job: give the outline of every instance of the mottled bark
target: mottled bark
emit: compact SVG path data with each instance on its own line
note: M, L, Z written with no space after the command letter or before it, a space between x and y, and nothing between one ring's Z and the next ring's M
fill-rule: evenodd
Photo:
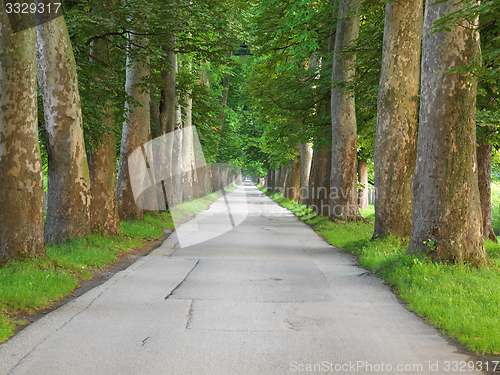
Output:
M269 168L267 174L266 173L265 183L265 187L268 192L272 192L272 168Z
M280 170L278 167L275 171L274 184L273 183L274 192L276 193L280 193L281 191L279 184L280 178Z
M310 193L308 190L312 159L312 148L310 143L303 144L299 144L299 149L301 162L300 181L298 202L302 204L306 200L307 200Z
M170 67L170 71L161 71L161 76L165 84L162 90L162 99L160 105L160 121L162 134L166 134L181 129L182 125L181 120L181 111L178 98L176 84L176 79L178 71L178 64L177 55L174 51L176 40L175 36L169 35L167 39L167 54ZM165 186L168 199L170 205L176 205L182 203L182 194L183 190L182 183L182 137L178 136L182 132L178 132L175 137L169 137L170 144L166 145L166 150L172 150L172 153L168 159L170 160L169 165L165 166L169 169L170 178L165 182Z
M323 149L319 147L317 147L313 150L313 154L311 166L311 174L309 180L309 189L308 187L309 195L309 199L307 200L307 204L314 207L316 210L316 212L319 212L318 203L322 177L323 173L324 163L324 159L325 153Z
M62 16L37 26L37 59L38 81L43 98L45 125L47 137L48 169L48 178L47 211L45 225L45 240L46 244L63 242L70 238L85 235L90 232L90 207L91 201L89 171L82 127L82 117L77 75L76 64L64 17Z
M90 216L90 227L92 231L96 231L103 234L116 234L120 232L120 224L118 214L116 196L116 180L117 176L116 167L116 138L113 132L115 125L114 118L115 112L111 103L108 97L100 98L105 104L108 109L107 114L102 116L102 123L108 133L102 134L102 139L100 144L91 152L89 160L90 174L91 207ZM108 56L109 42L105 39L97 39L93 44L91 55L96 56L100 56L101 61L110 66L111 62ZM115 3L112 1L107 1L104 5L108 7ZM92 10L96 13L104 11L96 7ZM99 92L94 92L97 97L102 94ZM97 76L94 78L98 79L101 77Z
M338 220L349 220L356 219L360 216L357 204L357 151L356 144L357 130L355 108L355 102L353 94L338 86L338 82L348 82L355 72L346 68L355 60L355 55L342 55L341 53L345 48L349 47L358 36L359 30L359 12L360 3L356 0L340 0L335 41L335 50L332 71L332 83L337 86L332 89L331 100L332 132L332 150L330 200L330 218ZM350 16L346 14L353 12Z
M368 208L368 177L367 160L358 160L358 179L359 183L363 185L363 188L360 188L358 195L358 204L359 208Z
M92 151L90 159L90 168L91 190L92 197L91 204L91 229L104 234L116 234L120 232L120 224L118 214L116 196L116 153L115 136L105 133L101 144ZM113 126L111 118L103 118L103 122L108 122L109 127Z
M391 234L398 237L408 237L411 231L411 216L412 198L411 187L415 166L418 120L418 97L419 89L421 40L423 23L422 0L408 0L386 5L386 11L381 74L378 99L377 125L374 154L374 183L377 192L375 202L375 228L373 238L380 238Z
M323 171L321 181L321 185L317 193L318 199L317 203L319 211L319 215L321 216L330 217L330 207L329 202L330 192L331 182L330 184L331 176L331 164L332 160L331 158L332 152L330 147L326 152L325 150Z
M143 210L144 196L139 196L137 202L135 201L130 181L130 173L135 173L135 171L129 171L128 164L128 158L132 152L150 140L150 94L148 90L143 90L137 86L143 78L149 76L150 72L149 61L132 60L129 54L127 58L126 81L125 89L128 95L135 99L140 105L136 107L131 103L127 102L125 105L127 113L127 120L123 123L118 175L117 182L117 190L118 212L121 220L128 220L132 218L142 220L144 214ZM141 41L130 35L131 40Z
M227 103L228 96L230 84L230 79L229 75L227 75L223 77L222 90L221 105L222 109L219 127L219 130L222 130L225 118L225 111ZM227 53L227 58L230 59L232 55L232 51Z
M300 156L299 154L292 162L291 167L289 170L289 184L286 191L286 197L294 200L298 201L299 197L300 180L301 172L301 165L302 165Z
M458 9L460 5L454 5L450 2L434 5L432 0L427 0L425 12L422 53L421 97L416 167L413 182L412 228L408 253L429 253L434 261L482 264L487 258L483 242L481 212L477 178L476 145L476 83L463 74L447 74L449 70L468 63L478 56L479 48L479 34L471 30L474 24L452 26L450 32L430 34L433 24L438 19Z
M29 29L13 34L3 3L0 3L0 188L0 264L7 261L45 255L45 248L43 234L43 198L42 165L38 140L35 29Z
M279 187L281 192L284 194L285 184L287 176L287 172L288 170L287 165L285 165L281 167L280 174Z
M162 135L161 130L159 105L160 105L158 96L153 88L150 92L150 112L151 138L154 139Z
M182 203L183 199L183 181L182 158L183 135L181 131L182 126L181 119L181 110L180 106L176 106L176 114L175 133L174 142L172 150L172 193L173 191L172 198L173 196L172 204L175 205Z
M161 77L164 83L161 93L160 114L161 134L165 134L174 131L178 121L177 116L178 99L176 91L177 61L177 56L173 50L175 43L175 36L168 36L167 54L170 67L170 71L161 71Z
M187 201L194 198L194 184L196 165L195 160L193 131L192 122L192 113L193 101L190 96L191 94L189 91L186 101L184 130L184 134L182 147L183 181L183 201Z
M485 144L482 140L478 139L477 144L477 148L478 180L478 184L482 216L483 230L483 238L498 242L492 226L491 190L491 168L492 148L492 144Z
M286 168L287 172L286 171L286 176L284 184L283 197L288 198L289 196L290 189L288 188L290 187L293 174L293 172L294 160L292 160L287 164Z

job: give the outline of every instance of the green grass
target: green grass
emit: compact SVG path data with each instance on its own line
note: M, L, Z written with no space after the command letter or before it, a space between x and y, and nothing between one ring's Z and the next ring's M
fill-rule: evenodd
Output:
M408 308L450 336L455 337L474 352L496 355L500 354L500 297L499 289L500 281L500 245L489 241L484 242L491 261L490 267L478 269L468 265L448 265L432 263L425 255L419 257L406 255L407 241L392 237L370 241L375 227L373 223L351 222L347 223L330 221L324 218L315 217L307 222L331 244L344 249L358 258L359 265L375 272L378 276L384 278L398 296L408 304ZM369 220L374 220L374 209L372 205L366 209L360 210L362 215ZM298 212L302 211L290 203L286 204ZM273 198L279 203L281 199L274 194ZM499 203L493 200L495 206Z
M117 262L122 254L144 245L148 239L157 239L164 235L164 228L175 229L171 214L167 211L158 213L145 213L143 221L134 220L121 222L121 234L113 236L106 236L94 234L71 240L63 244L46 247L47 257L20 262L12 262L0 269L0 342L7 340L12 334L17 326L26 324L26 322L15 320L15 313L32 313L47 306L53 301L67 296L78 286L81 279L92 279L91 270L104 269ZM207 209L210 204L220 197L222 193L213 193L208 196L183 203L177 212L181 217ZM234 191L238 186L233 186L225 190L229 193Z
M491 186L491 193L492 213L492 217L493 227L495 234L500 233L500 182L492 177Z
M103 269L117 262L121 254L128 252L132 249L143 246L145 239L161 237L164 228L173 228L172 220L168 212L156 214L146 213L144 221L121 222L121 234L113 236L105 236L94 234L71 240L63 244L58 245L46 246L47 257L43 257L21 262L11 262L0 269L0 342L4 341L11 336L17 325L22 325L26 322L15 320L14 313L32 313L47 306L53 301L67 296L78 286L81 279L91 279L91 270Z

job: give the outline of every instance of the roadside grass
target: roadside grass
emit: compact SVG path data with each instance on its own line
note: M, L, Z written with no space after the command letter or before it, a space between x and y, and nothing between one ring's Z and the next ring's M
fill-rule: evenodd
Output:
M491 185L491 192L492 214L492 224L495 234L500 233L500 181L492 176Z
M120 222L121 233L113 236L94 234L71 240L63 244L46 246L47 256L21 262L11 262L0 269L0 343L8 339L13 333L17 327L28 324L23 320L16 319L16 314L23 313L33 314L38 310L48 306L51 302L62 298L68 295L79 286L80 280L92 279L91 271L105 269L118 261L121 255L131 251L144 245L151 239L159 239L164 233L165 228L174 229L174 222L169 211L162 212L146 212L142 221L134 220ZM218 192L210 194L202 198L183 203L178 212L178 218L204 210L222 195ZM225 190L232 193L238 186L233 186Z
M0 342L7 340L19 325L25 325L26 321L16 320L15 316L19 313L33 314L38 310L48 306L51 302L69 295L79 284L80 280L92 278L91 270L103 269L117 262L122 254L129 252L133 249L143 246L148 238L160 239L164 228L173 228L172 220L168 211L156 214L146 213L144 221L137 221L121 222L121 234L112 236L108 235L91 234L80 238L72 239L63 244L46 246L47 256L20 262L11 262L0 269Z
M433 324L443 333L456 338L476 353L500 355L500 295L499 291L500 279L500 245L490 241L485 241L485 247L491 261L488 267L478 269L468 265L436 264L425 256L414 256L405 254L409 242L391 236L383 239L371 240L374 229L374 223L351 222L347 223L330 221L325 218L316 217L307 221L322 236L331 244L341 248L357 257L360 266L373 271L386 282L401 299L407 303L407 307L429 322ZM372 205L366 209L360 210L362 215L369 220L374 220L374 209ZM303 208L290 209L298 215L304 212ZM279 197L272 195L273 199L280 203ZM292 204L287 205L293 208Z

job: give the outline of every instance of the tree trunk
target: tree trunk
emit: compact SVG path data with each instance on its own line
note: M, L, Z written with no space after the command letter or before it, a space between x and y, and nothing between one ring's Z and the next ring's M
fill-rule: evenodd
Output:
M358 181L364 186L360 190L358 196L358 204L360 208L368 208L368 177L367 160L358 160Z
M338 220L349 220L356 219L360 216L357 204L357 170L356 166L357 158L356 138L357 131L354 96L342 88L336 87L332 88L331 102L332 130L332 155L330 201L330 218ZM332 84L337 87L339 81L346 82L350 80L355 71L346 69L355 59L354 55L343 56L341 52L350 45L358 37L359 27L359 12L360 3L356 0L340 0L335 41L335 49L332 72ZM346 17L349 12L356 13Z
M413 182L412 228L408 253L430 253L433 261L482 264L487 258L483 243L481 210L477 178L476 145L476 83L463 74L448 74L447 71L470 62L479 55L479 33L469 31L473 25L454 25L449 32L430 34L434 21L460 8L449 2L433 5L434 0L427 0L425 13L422 53L421 101L420 110L416 167Z
M329 203L330 195L330 189L331 185L330 181L331 177L331 164L332 160L331 158L332 152L331 147L325 151L323 171L322 175L321 184L317 193L318 197L318 203L319 215L321 216L330 217L330 207Z
M182 150L183 140L181 116L181 109L179 105L177 105L176 110L176 121L174 130L174 142L172 152L172 177L173 205L177 205L182 203L183 199L183 185L182 156Z
M193 131L192 122L192 111L193 101L190 95L192 93L188 92L188 97L186 100L185 119L183 134L182 156L183 172L183 201L188 201L194 199L194 179L196 167L195 159Z
M160 104L158 100L158 96L154 89L151 89L150 94L150 108L151 134L151 138L154 139L162 135L161 129L159 108Z
M222 109L220 121L219 130L220 131L222 130L225 118L225 111L227 103L228 96L230 84L230 79L229 75L227 75L223 77L222 90L221 105ZM230 59L232 55L232 51L227 53L227 58Z
M13 33L3 4L0 5L0 151L0 264L8 261L46 255L43 234L43 198L42 165L39 148L37 118L36 49L35 31L33 28Z
M285 165L281 167L280 172L279 187L282 194L284 196L285 184L287 176L287 166Z
M302 204L307 201L310 194L308 190L312 159L312 148L310 143L299 144L299 149L301 161L300 184L298 201Z
M293 166L291 170L290 183L288 187L288 198L298 201L299 197L299 193L301 173L301 164L302 166L300 155L295 157L293 162Z
M173 136L168 138L168 143L165 150L170 150L171 154L167 157L169 161L167 167L169 171L167 173L171 178L165 183L169 205L176 205L182 203L182 194L183 190L182 183L182 141L181 132L175 132L176 130L180 130L182 126L181 119L181 110L179 104L179 99L177 95L176 80L178 68L177 54L173 51L177 41L174 35L168 36L167 52L168 58L171 68L169 72L164 71L160 73L165 85L162 91L162 99L160 107L160 120L162 133L166 134L174 132Z
M281 193L281 190L279 185L280 177L280 168L278 168L275 170L274 187L274 192L277 193Z
M90 159L90 168L91 190L92 197L91 204L91 229L99 232L103 234L116 234L120 232L120 224L118 214L116 196L116 153L115 136L105 133L101 144L92 151ZM102 120L112 122L108 117ZM111 122L108 126L112 126Z
M120 223L118 215L116 196L116 138L113 132L115 126L114 117L114 110L107 97L101 99L108 108L107 115L102 115L102 122L108 133L102 134L102 139L100 144L92 151L89 159L90 173L91 208L90 219L90 227L92 231L96 231L102 234L118 234L120 231ZM108 52L109 45L107 39L99 39L93 42L92 55L99 56L109 65L111 65L110 59L106 57ZM97 14L103 12L103 8L94 7L93 12ZM107 1L105 6L113 6L113 2ZM94 92L97 97L102 93ZM97 79L102 77L96 76Z
M38 79L43 98L48 159L48 200L45 227L45 240L46 244L63 242L70 238L85 235L90 232L90 209L91 201L89 171L83 133L81 109L76 66L72 48L64 17L60 17L37 26L37 57Z
M290 187L292 179L293 173L294 160L291 160L286 167L287 171L286 173L286 177L284 183L283 197L285 198L289 198L290 194Z
M318 207L318 195L321 183L322 176L324 164L324 150L318 147L313 150L313 156L311 166L311 172L309 180L309 185L308 189L309 193L309 197L306 202L308 206L312 206L316 212L319 212Z
M138 197L137 202L134 197L130 181L131 177L130 173L137 173L134 171L129 171L128 162L128 158L132 152L146 143L150 137L150 94L148 90L143 90L137 86L143 78L150 75L149 61L134 61L127 55L126 84L125 89L128 95L135 99L141 106L136 107L131 103L126 102L127 119L123 124L119 166L117 182L117 190L118 212L121 220L129 220L133 217L142 221L144 213L143 210L144 196ZM129 36L133 40L136 38Z
M491 168L492 148L492 144L484 144L482 140L478 139L477 144L478 181L478 185L479 191L482 216L483 230L483 238L498 242L492 226L491 194Z
M412 200L411 187L415 165L415 159L417 143L418 113L418 104L421 40L423 23L422 0L409 0L386 5L386 13L384 35L382 64L378 98L377 125L374 153L374 180L376 192L375 207L375 228L373 238L381 238L391 234L398 237L408 237L411 231L411 210Z
M266 185L265 187L268 192L272 193L272 168L269 168L267 173L265 181L266 181Z

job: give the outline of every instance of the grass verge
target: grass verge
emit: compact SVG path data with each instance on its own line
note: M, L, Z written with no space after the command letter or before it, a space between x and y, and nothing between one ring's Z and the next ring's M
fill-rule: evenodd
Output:
M26 325L28 321L17 319L20 313L34 314L37 310L47 307L51 302L69 295L73 290L79 286L81 280L88 280L92 278L91 270L102 270L118 262L121 255L143 246L151 239L160 239L164 233L165 228L174 229L174 225L170 211L156 213L145 213L143 221L135 220L121 222L121 233L114 236L107 236L95 234L71 240L63 244L46 247L47 257L20 262L15 261L8 264L0 269L0 343L8 339L19 326ZM206 209L212 203L222 195L218 193L213 193L202 198L183 203L176 211L178 220ZM225 191L230 192L238 188L234 186Z
M500 351L500 295L499 291L500 279L500 245L489 240L484 243L491 260L491 266L479 269L466 265L449 265L432 263L426 256L415 257L406 254L407 241L392 237L370 241L375 227L372 223L351 222L347 223L330 221L325 218L315 217L306 221L331 244L341 248L357 257L360 266L373 271L386 282L401 299L408 304L408 308L437 327L441 332L457 339L475 353L499 355ZM273 199L299 216L311 216L303 206L284 200L280 194L269 194ZM360 211L367 220L374 220L374 209L373 206ZM258 188L265 192L263 187Z

